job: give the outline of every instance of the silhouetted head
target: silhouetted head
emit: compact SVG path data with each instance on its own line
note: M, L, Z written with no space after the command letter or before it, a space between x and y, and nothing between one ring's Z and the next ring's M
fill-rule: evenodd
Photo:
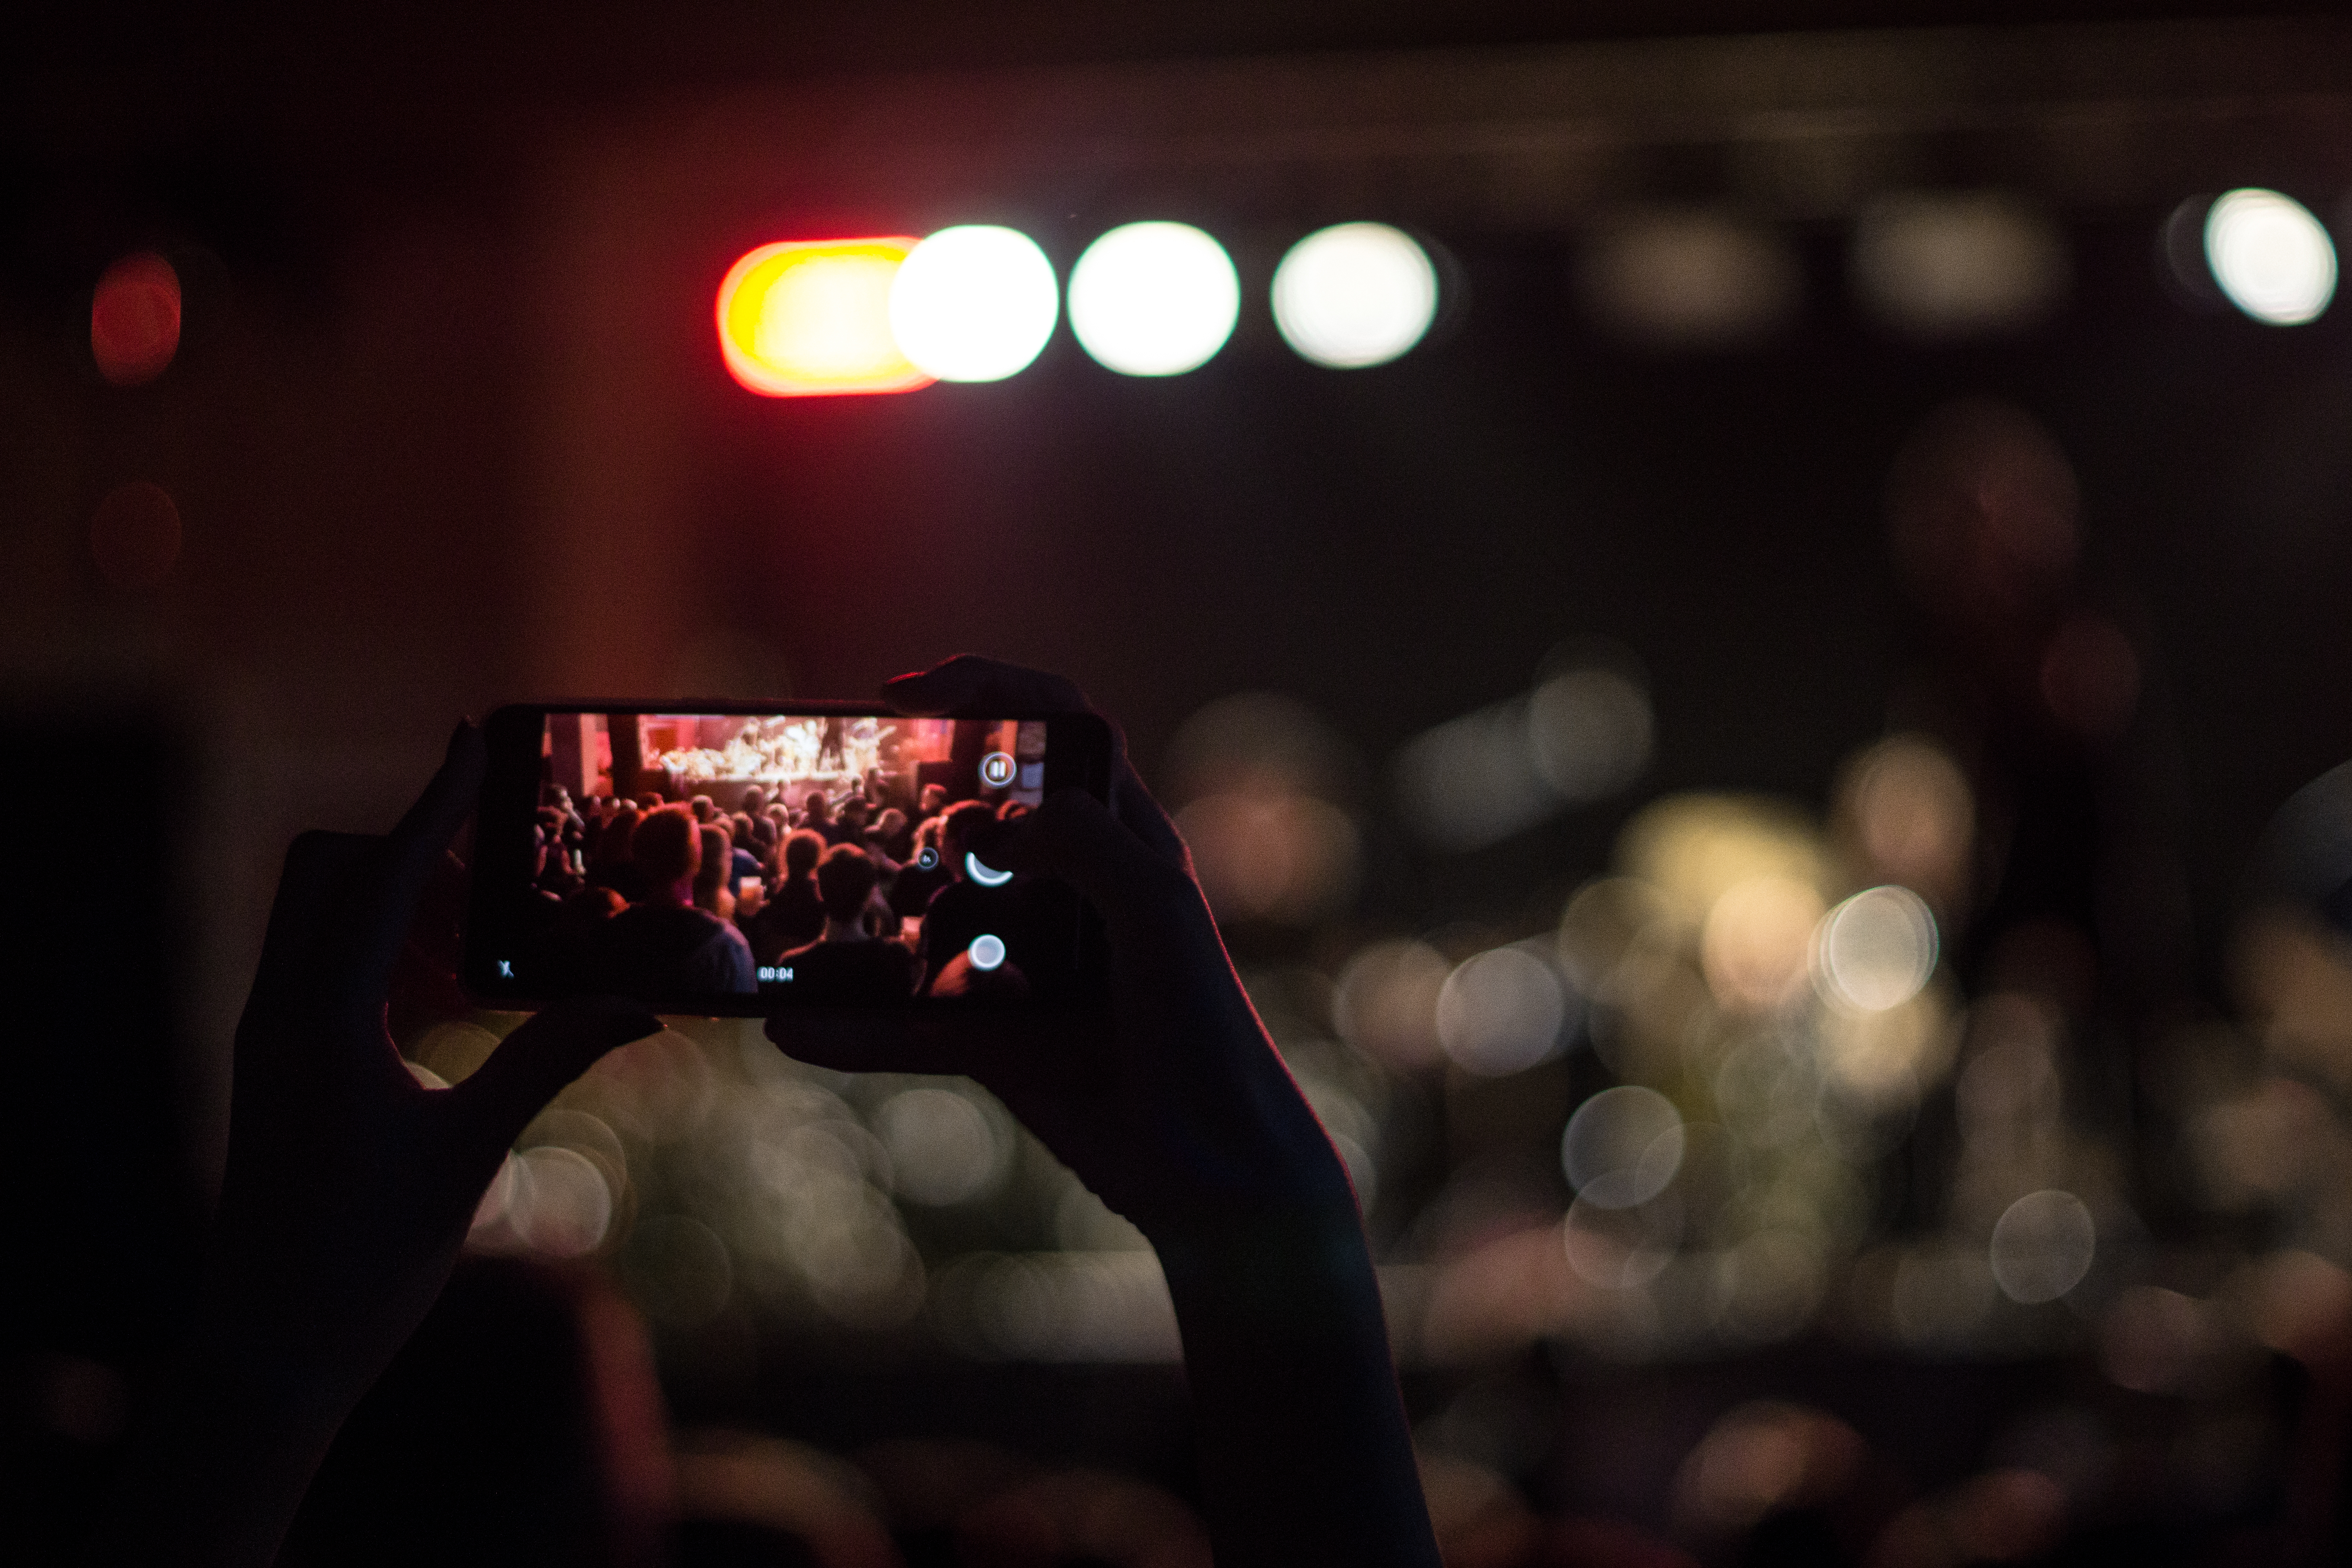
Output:
M717 914L732 914L732 905L728 884L732 855L731 837L724 827L706 825L698 828L699 864L695 879L695 902Z
M604 826L596 845L595 856L601 863L614 865L627 862L632 858L635 829L641 817L633 803L623 802Z
M877 868L862 849L848 844L832 847L819 863L815 873L820 896L828 919L845 925L856 922L877 884Z
M688 807L680 805L661 807L640 818L630 839L631 860L651 886L667 889L694 876L701 868L702 848L699 829Z
M964 801L949 809L943 816L940 837L941 855L961 876L963 857L972 849L975 834L982 832L995 820L995 811L987 802Z
M826 842L821 834L803 828L792 833L784 839L782 852L783 870L787 878L795 879L810 875L815 868L826 847Z

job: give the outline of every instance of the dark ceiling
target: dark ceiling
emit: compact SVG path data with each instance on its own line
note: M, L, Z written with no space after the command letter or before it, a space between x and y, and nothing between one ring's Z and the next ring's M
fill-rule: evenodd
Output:
M2164 5L2110 0L1590 0L1575 6L1519 0L1465 0L1444 6L1370 0L1268 5L1251 0L1118 5L1055 0L981 5L929 0L818 6L704 0L655 8L532 3L488 6L456 4L358 9L275 5L200 9L163 4L58 5L13 18L5 75L18 84L1 112L20 142L87 117L211 112L268 103L340 114L398 103L448 111L467 100L542 95L604 101L700 86L901 69L971 69L1099 61L1331 51L1482 47L1634 37L2198 17L2326 16L2330 8L2303 0L2220 0Z

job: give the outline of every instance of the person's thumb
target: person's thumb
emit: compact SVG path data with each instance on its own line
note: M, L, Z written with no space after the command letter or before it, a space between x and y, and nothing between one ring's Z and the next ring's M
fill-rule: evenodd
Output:
M463 1116L488 1148L505 1149L558 1092L611 1050L658 1032L663 1026L656 1016L635 1004L612 998L572 998L550 1005L509 1034L479 1068L452 1090Z
M1072 886L1096 908L1114 933L1139 931L1181 919L1201 900L1189 877L1179 868L1159 858L1101 802L1081 789L1066 788L1050 796L1042 805L1012 821L993 826L973 847L990 863L1007 869L1055 878Z

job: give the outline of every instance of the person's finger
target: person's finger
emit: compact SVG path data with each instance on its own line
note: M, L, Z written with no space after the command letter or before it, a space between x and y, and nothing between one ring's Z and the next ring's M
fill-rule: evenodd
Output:
M1147 940L1192 913L1195 906L1206 916L1196 888L1181 868L1160 855L1089 793L1066 787L1051 795L1040 807L986 834L985 858L1005 868L1056 878L1077 889L1102 915L1116 940Z
M487 1150L506 1149L554 1095L611 1050L661 1031L660 1020L640 1005L611 997L570 998L543 1009L508 1036L475 1073L449 1091L472 1136Z
M458 966L464 924L471 890L470 867L456 852L444 848L432 867L420 894L406 941L412 948L421 948L426 957L454 971Z
M1110 790L1110 811L1160 859L1191 874L1192 863L1189 849L1170 815L1145 786L1126 752L1122 737L1118 742Z
M450 845L475 807L487 764L487 745L481 730L462 721L451 736L443 764L383 843L384 864L365 959L365 976L371 986L385 984L409 932L421 896L445 861Z
M261 1015L294 1010L314 1016L319 1005L353 1005L351 997L334 994L347 972L338 941L347 931L352 900L381 844L371 837L312 830L299 835L289 847L266 931L263 951L247 1010L248 1023Z
M1009 716L1085 711L1089 709L1083 692L1065 677L972 655L959 655L926 670L902 675L884 684L882 696L901 711L918 716L991 710Z
M764 1033L786 1055L807 1064L845 1071L883 1071L910 1073L968 1073L970 1050L959 1051L956 1032L949 1021L918 1010L883 1014L793 1009L772 1014L765 1021Z
M959 655L929 669L899 676L885 684L882 694L898 708L912 715L994 710L1014 714L1092 711L1082 691L1065 677L972 655ZM1189 868L1189 855L1171 820L1134 771L1121 730L1112 722L1114 758L1110 808L1155 853L1171 864Z
M1079 1009L992 1009L986 1005L918 1004L911 1010L884 1014L870 1012L786 1011L769 1016L764 1026L767 1036L784 1055L807 1064L841 1071L967 1076L1001 1095L1016 1094L1023 1079L1040 1069L1040 1055L1068 1037L1101 1037L1108 1026L1100 1016Z

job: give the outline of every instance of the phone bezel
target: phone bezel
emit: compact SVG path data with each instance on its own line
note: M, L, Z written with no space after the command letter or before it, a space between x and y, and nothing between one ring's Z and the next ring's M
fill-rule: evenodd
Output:
M560 994L497 975L497 954L515 950L509 926L512 889L530 885L527 859L538 802L545 721L551 713L675 714L913 718L878 703L817 700L747 700L683 698L657 700L572 700L506 705L486 720L487 767L477 809L467 921L459 977L462 986L479 1005L494 1010L529 1010L558 999ZM895 1015L975 1005L1039 1008L1094 1003L1108 973L1108 952L1098 917L1073 893L1076 911L1072 932L1074 983L1058 987L1053 995L1019 1003L940 1002L919 997L899 1004L854 1007L793 1002L785 992L638 999L656 1013L687 1016L762 1016L773 1013ZM1111 728L1097 713L990 710L919 716L1044 722L1047 725L1045 792L1075 786L1108 801L1114 750Z

